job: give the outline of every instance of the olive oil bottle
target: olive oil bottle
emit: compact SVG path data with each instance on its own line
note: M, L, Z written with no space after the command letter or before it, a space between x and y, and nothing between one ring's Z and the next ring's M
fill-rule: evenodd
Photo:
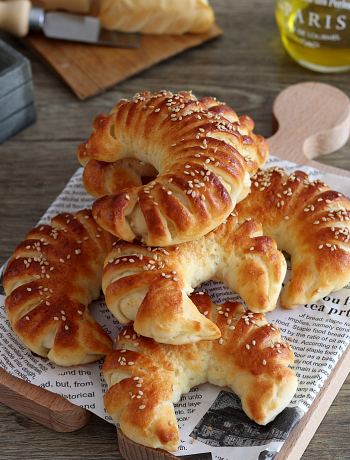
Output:
M315 71L324 72L338 72L350 69L350 0L276 0L276 18L284 47L291 57L301 65Z

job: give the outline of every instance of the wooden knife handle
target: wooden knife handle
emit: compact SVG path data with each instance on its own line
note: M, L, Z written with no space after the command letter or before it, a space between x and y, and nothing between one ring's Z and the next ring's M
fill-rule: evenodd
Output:
M0 2L0 29L4 30L9 33L18 37L22 37L28 34L29 26L29 14L32 6L30 0L16 0L9 2Z
M79 13L83 13L88 14L91 10L92 0L32 0L33 6L42 8L47 11L50 10L62 10Z

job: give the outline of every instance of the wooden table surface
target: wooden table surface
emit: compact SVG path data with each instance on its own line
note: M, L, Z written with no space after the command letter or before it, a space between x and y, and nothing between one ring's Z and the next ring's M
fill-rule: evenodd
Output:
M120 98L130 98L134 93L145 90L155 91L165 89L175 92L179 90L192 90L197 97L211 95L228 104L240 115L247 113L255 120L256 132L268 137L272 135L272 104L278 93L291 84L306 81L316 81L334 85L350 96L350 73L320 74L304 69L291 60L282 47L274 16L274 0L211 0L218 24L224 32L222 36L161 63L97 96L82 102L30 51L20 42L3 33L0 37L31 60L39 121L0 146L0 266L4 263L53 201L79 166L76 156L77 146L89 137L93 120L98 113L109 111ZM101 459L121 459L114 427L93 415L89 423L79 431L67 434L52 432L0 403L0 459ZM303 460L336 459L350 459L350 378L349 376L302 457ZM322 158L322 162L350 170L350 141L340 151Z

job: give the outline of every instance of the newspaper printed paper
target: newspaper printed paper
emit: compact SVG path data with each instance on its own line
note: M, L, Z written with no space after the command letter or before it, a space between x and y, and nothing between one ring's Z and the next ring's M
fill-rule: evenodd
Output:
M274 421L263 427L250 420L243 412L239 398L228 388L220 388L207 383L191 389L188 394L183 395L175 407L181 440L177 454L190 460L193 454L200 454L201 460L263 460L272 459L278 453L291 430L307 411L350 342L350 285L337 292L332 293L313 304L303 305L294 310L285 310L278 304L274 311L266 314L268 322L277 322L283 337L289 339L295 354L295 371L298 378L298 389L291 403ZM5 266L0 271L0 366L10 374L61 395L72 403L89 410L108 422L114 423L104 408L103 397L108 388L101 371L104 361L72 367L59 367L46 360L32 355L12 331L4 306L5 296L1 281ZM82 181L83 168L79 168L63 191L50 207L38 224L49 224L52 217L62 212L74 212L92 206L93 198L86 193ZM285 168L288 174L299 168L310 174L311 180L321 178L332 189L340 191L350 198L350 179L327 174L307 167L302 167L275 157L270 157L265 168L276 166ZM114 340L123 327L111 314L102 296L89 307L92 315ZM230 299L244 302L224 285L217 282L207 282L196 288L197 292L205 289L215 303L220 304ZM288 270L286 275L290 277L290 261L287 257Z

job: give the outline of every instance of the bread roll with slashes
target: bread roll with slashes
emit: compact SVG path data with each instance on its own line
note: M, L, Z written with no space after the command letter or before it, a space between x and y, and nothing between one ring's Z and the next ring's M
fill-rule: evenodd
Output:
M230 213L237 202L245 197L250 189L250 177L256 170L266 159L268 148L265 140L259 136L250 136L253 124L249 117L243 117L240 122L232 110L210 98L197 99L189 92L175 94L164 91L152 95L147 92L135 95L132 101L122 100L115 106L110 115L103 114L97 117L92 125L94 129L87 144L86 152L78 154L85 163L88 158L109 163L128 158L134 158L158 170L158 177L147 185L130 187L115 195L104 196L93 204L93 214L100 226L126 241L137 239L150 246L166 246L192 240L205 234L218 226ZM90 189L97 188L99 194L101 186L95 184ZM227 120L231 116L234 121Z
M145 34L163 34L180 35L186 33L203 33L207 31L215 20L214 13L207 0L130 0L126 1L114 0L101 0L100 6L99 17L102 27L108 30L117 30L123 32L139 32Z
M299 305L315 302L332 292L343 288L350 280L350 204L347 198L341 193L332 190L320 180L311 181L306 173L297 171L288 176L282 168L271 168L264 171L260 171L254 176L251 194L235 208L240 219L250 217L257 219L262 225L264 232L276 241L279 249L285 251L290 254L292 267L291 280L287 282L282 291L280 300L283 307L289 309L294 309Z
M139 336L130 325L122 331L116 341L118 347L107 356L102 371L109 388L104 397L104 403L107 411L115 421L119 423L124 434L134 441L147 446L173 451L177 451L179 440L179 433L173 405L193 387L206 382L222 387L227 385L240 397L244 412L258 424L265 425L274 419L290 402L296 390L297 380L294 371L287 367L293 365L294 354L287 342L283 340L276 324L268 324L264 315L247 310L238 302L227 302L219 307L213 304L207 294L202 295L194 294L191 297L201 313L216 324L221 333L221 338L213 341L201 341L194 344L178 345L160 344L151 339Z
M89 303L100 295L103 264L106 255L116 240L112 235L98 227L92 216L91 210L83 210L75 214L67 213L61 214L53 218L50 225L42 225L29 232L27 239L18 246L13 255L4 275L3 283L6 294L5 307L13 330L28 348L36 354L49 359L56 364L66 366L92 362L103 358L113 347L113 342L105 331L90 315L88 307Z
M271 239L262 235L261 225L255 220L249 220L240 225L235 216L231 214L226 222L205 236L197 240L166 248L151 248L138 243L118 242L106 258L102 281L102 286L108 308L121 323L127 324L133 321L136 333L153 338L159 342L177 344L218 338L219 334L214 324L198 313L188 296L195 287L208 280L221 281L241 296L252 311L261 312L274 310L286 271L285 257L276 249L276 243Z
M79 145L78 150L78 159L81 165L84 166L83 177L83 181L86 191L95 198L99 198L106 195L113 195L122 192L125 188L136 187L147 184L153 181L158 174L157 170L149 164L134 158L125 158L109 163L102 161L91 159L87 154L88 143L84 142ZM213 98L202 98L201 101L210 113L222 116L237 127L238 130L243 136L244 149L250 149L249 154L260 167L265 164L268 154L268 147L265 139L262 136L253 134L254 124L253 120L249 116L245 115L238 117L234 111L226 105L222 103L217 103Z

